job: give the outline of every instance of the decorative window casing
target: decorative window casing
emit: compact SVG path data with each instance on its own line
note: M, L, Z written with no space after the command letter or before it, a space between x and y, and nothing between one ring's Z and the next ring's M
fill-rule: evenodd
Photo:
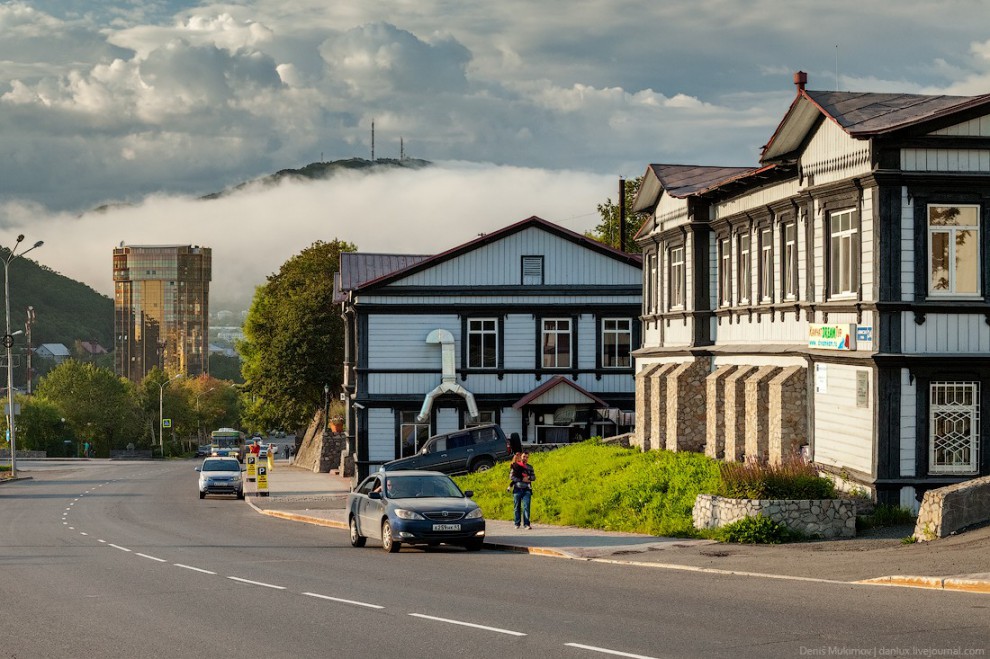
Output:
M542 353L541 364L543 368L554 369L560 369L571 368L573 363L572 346L572 320L564 318L543 318L542 323L541 336L541 347Z
M798 273L797 232L795 222L788 222L781 225L782 253L782 295L784 300L793 300L797 298L798 290Z
M979 296L981 292L980 233L980 210L978 205L932 205L927 206L928 227L929 294L933 296Z
M739 253L738 282L737 288L738 290L738 300L740 304L749 304L751 299L752 281L752 270L751 235L747 232L738 236Z
M979 382L931 382L930 387L929 414L929 471L934 474L973 474L978 472L979 465L980 409Z
M772 229L765 228L760 231L760 251L759 274L759 299L761 303L773 302L773 248Z
M831 297L853 296L859 292L859 239L858 230L852 208L831 213L829 217L829 291Z
M601 363L603 368L629 368L632 364L631 356L632 336L632 320L628 318L602 318L602 348Z
M720 239L719 244L718 294L718 304L721 306L731 306L732 302L732 264L731 241L728 239Z
M673 247L669 250L670 270L669 302L671 309L679 309L684 307L685 301L685 249L683 245L681 246Z
M467 337L468 341L467 358L467 368L493 369L498 367L498 322L496 318L467 319Z
M418 411L400 411L399 440L401 457L406 457L415 454L421 449L422 445L431 435L429 422L418 422L416 418Z

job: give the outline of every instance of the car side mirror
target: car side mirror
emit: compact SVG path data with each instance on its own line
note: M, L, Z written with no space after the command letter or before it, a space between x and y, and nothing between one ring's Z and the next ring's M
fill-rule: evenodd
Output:
M474 491L470 490L468 490L464 492L464 496L467 498L472 498L474 493Z
M369 499L375 500L379 500L383 498L381 492L375 492L373 491L368 494Z

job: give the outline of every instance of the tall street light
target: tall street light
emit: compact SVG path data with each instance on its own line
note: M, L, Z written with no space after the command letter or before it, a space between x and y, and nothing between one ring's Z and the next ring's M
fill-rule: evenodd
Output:
M9 265L17 258L43 245L43 241L39 241L19 255L16 250L25 238L24 234L19 234L13 248L7 250L6 255L2 257L4 264L4 277L6 324L6 332L3 338L3 343L6 350L8 390L8 425L11 456L10 460L11 468L11 477L16 479L16 441L13 379L12 348L14 341L11 330L9 281Z
M175 380L183 377L183 374L179 374L164 382L160 386L159 424L159 441L163 459L164 457L164 443L163 439L164 435L163 402L163 393L165 386Z

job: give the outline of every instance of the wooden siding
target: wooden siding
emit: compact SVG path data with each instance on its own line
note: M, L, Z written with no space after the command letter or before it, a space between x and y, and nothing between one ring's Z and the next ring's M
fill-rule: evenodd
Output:
M663 344L665 347L678 346L687 346L691 344L694 337L693 320L689 317L684 319L677 318L671 319L669 325L664 326L664 339Z
M455 408L436 406L436 427L433 434L438 434L458 430L460 426L460 418L459 410Z
M806 185L820 185L840 181L852 177L867 174L871 171L870 152L870 143L866 140L858 140L851 137L833 121L826 120L822 122L799 159L799 167Z
M505 340L503 344L505 353L504 357L504 367L510 369L531 369L535 366L536 352L536 320L532 314L508 314L504 322Z
M825 224L823 217L821 201L815 198L814 202L812 228L813 232L813 242L816 247L815 252L817 258L814 259L813 269L814 289L813 293L814 297L813 301L820 301L825 299L825 258L824 242L826 233Z
M807 367L808 362L803 356L788 356L780 354L774 354L762 353L760 354L738 355L719 355L714 358L712 367L713 371L719 367L732 365L745 366L775 366L783 368L794 366Z
M454 282L459 286L512 285L521 285L521 255L542 255L544 259L544 285L599 285L604 282L616 285L639 285L641 281L641 268L592 251L584 246L535 227L531 227L490 244L482 246L461 255L436 264L431 267L396 281L395 286L445 287Z
M715 205L714 210L714 219L728 218L736 214L757 209L761 209L768 205L796 196L800 190L796 179L779 184L763 187L748 194L733 198Z
M500 425L503 431L507 438L514 432L522 436L523 422L521 410L513 409L511 406L502 408L500 418Z
M663 335L658 323L652 321L644 323L642 335L642 341L643 347L661 347L661 340Z
M590 402L587 396L571 387L564 385L558 385L532 401L530 404L535 405L584 405Z
M465 381L458 378L457 383L476 395L497 394L522 396L539 386L555 375L554 371L546 370L538 381L533 373L505 373L501 379L495 374L485 375L471 374ZM368 395L401 394L418 400L440 384L440 376L439 366L436 373L373 373L368 376ZM602 375L600 379L593 373L581 373L573 382L589 392L626 392L631 393L635 391L635 382L631 373Z
M668 229L685 224L688 220L688 200L675 198L664 193L661 198L654 213L655 225L654 229L650 235L663 232Z
M910 376L910 370L901 368L901 379L900 442L900 476L905 477L912 477L916 475L916 449L917 415L916 385Z
M874 473L873 449L874 427L873 393L876 384L871 371L852 366L828 363L815 365L827 368L827 392L814 394L814 435L815 439L814 458L816 462L841 468L845 467L869 474ZM869 406L862 408L856 406L856 373L861 370L871 372ZM814 381L815 377L814 371L808 377Z
M431 331L440 328L450 331L455 338L455 355L459 355L459 347L460 321L455 314L446 315L371 315L368 319L368 336L365 346L368 356L368 367L374 369L383 369L400 365L404 368L435 368L439 371L441 367L441 353L439 345L426 343L426 338Z
M368 414L369 460L377 462L385 462L395 458L395 411L385 408L369 408Z
M929 135L950 136L983 137L990 137L990 114L980 117L931 132Z
M902 315L902 349L906 354L957 353L971 354L990 352L990 329L983 314L965 314L931 313L926 314L925 322L919 325L915 321L915 313L907 312Z
M873 217L874 203L874 188L864 188L863 193L862 206L860 210L860 239L861 299L865 301L874 301L875 297L873 284L875 280L874 265L874 221Z
M722 316L718 318L717 335L719 344L759 344L763 343L807 345L808 339L808 322L802 313L798 319L793 312L785 314L786 319L781 321L775 313L775 320L770 320L769 314L758 318L755 313L752 317L743 314L730 321L730 317Z
M990 172L990 150L976 149L935 149L907 148L901 150L901 169L907 171L969 172Z
M901 222L901 278L901 300L906 301L913 301L915 284L914 277L915 264L914 211L912 200L908 194L908 187L902 187L901 202L902 213Z
M626 304L639 307L642 300L641 295L588 294L578 288L566 295L527 295L523 296L491 295L438 296L422 295L365 295L358 298L357 303L363 304L414 305L425 308L443 307L445 311L451 304L465 305L508 306L530 305L531 306L569 304L576 305L607 305ZM642 284L637 275L636 285Z

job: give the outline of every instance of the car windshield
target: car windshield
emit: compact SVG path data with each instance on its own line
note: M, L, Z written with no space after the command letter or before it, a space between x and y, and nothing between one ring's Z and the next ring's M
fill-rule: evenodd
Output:
M396 499L403 498L460 497L464 496L458 487L449 477L440 475L424 475L422 476L411 476L391 477L386 479L386 490L388 498Z
M237 460L215 460L204 462L202 469L202 471L239 471L240 468Z

